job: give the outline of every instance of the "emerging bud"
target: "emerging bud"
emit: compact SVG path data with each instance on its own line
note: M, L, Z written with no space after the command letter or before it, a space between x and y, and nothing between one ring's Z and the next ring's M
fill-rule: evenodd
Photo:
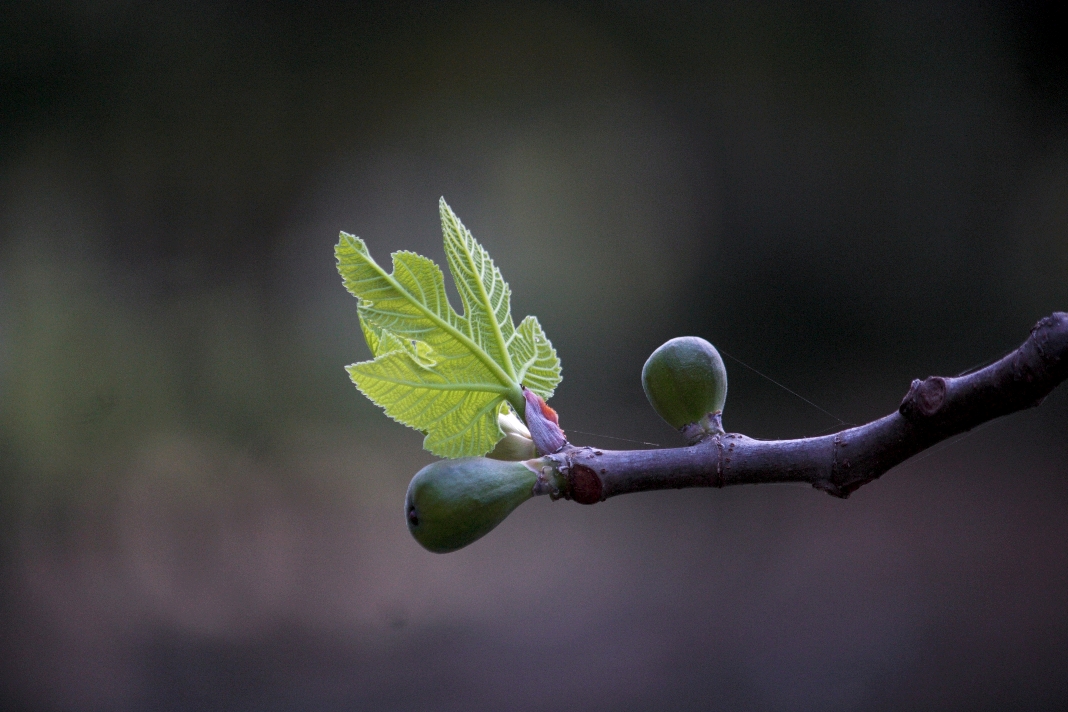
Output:
M673 427L682 431L692 443L712 434L723 433L720 419L727 391L727 379L726 370L720 355L710 343L698 337L679 337L670 340L655 350L642 369L642 382L647 398L657 413Z
M437 461L420 470L412 480L406 493L405 514L409 530L422 546L435 553L444 553L460 549L488 533L519 505L533 496L533 489L539 474L522 462L510 462L478 457Z
M498 423L505 435L503 439L499 441L493 450L486 455L487 457L500 460L526 460L536 458L537 454L530 432L520 419L512 412L498 414Z
M523 393L526 402L525 415L526 424L536 447L540 454L545 455L554 454L563 448L567 443L564 433L560 428L557 414L541 397L528 389L524 388Z

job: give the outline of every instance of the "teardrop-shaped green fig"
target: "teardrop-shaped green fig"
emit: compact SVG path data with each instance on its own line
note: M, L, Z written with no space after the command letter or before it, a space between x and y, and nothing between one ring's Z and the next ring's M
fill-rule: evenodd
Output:
M430 552L443 553L457 550L473 542L493 529L519 505L532 496L538 474L522 462L498 460L480 457L436 461L416 473L408 488L405 503L405 514L409 530L417 541Z
M675 428L683 431L690 440L697 440L708 434L723 433L719 418L724 405L727 391L727 378L725 366L717 350L707 341L698 337L687 336L671 339L655 350L647 360L642 371L642 383L649 402L660 416Z

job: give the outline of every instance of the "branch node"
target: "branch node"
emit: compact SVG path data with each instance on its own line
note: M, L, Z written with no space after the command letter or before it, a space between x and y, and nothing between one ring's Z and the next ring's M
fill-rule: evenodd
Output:
M713 437L725 435L725 431L722 424L722 411L715 411L708 413L696 422L683 426L680 430L689 445L694 445Z
M717 488L721 488L725 486L724 462L724 453L723 436L715 436L714 440L717 450L716 475L713 486Z
M917 379L913 381L909 390L899 407L899 412L911 421L915 421L933 417L938 413L945 401L947 389L947 383L945 378L937 376L932 376L921 381Z

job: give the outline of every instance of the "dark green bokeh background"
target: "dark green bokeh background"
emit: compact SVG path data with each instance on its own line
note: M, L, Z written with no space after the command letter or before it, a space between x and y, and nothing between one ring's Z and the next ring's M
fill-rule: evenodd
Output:
M349 384L343 365L366 357L354 307L335 273L332 248L341 229L364 236L380 261L399 248L443 259L435 201L443 194L493 256L512 286L514 315L537 314L563 360L565 379L552 403L576 443L635 447L603 436L679 444L644 401L639 376L644 357L670 336L698 334L851 423L891 412L914 377L956 373L1016 346L1039 317L1068 307L1068 66L1052 10L1032 4L600 4L122 3L0 3L0 705L23 710L543 710L823 710L1064 708L1068 699L1068 395L1062 387L1039 409L1004 420L864 488L845 503L806 488L772 487L639 494L589 508L545 499L525 504L491 535L455 555L428 555L407 535L401 510L407 479L429 459L417 434L389 421ZM728 359L727 428L759 437L802 437L834 427L836 421Z

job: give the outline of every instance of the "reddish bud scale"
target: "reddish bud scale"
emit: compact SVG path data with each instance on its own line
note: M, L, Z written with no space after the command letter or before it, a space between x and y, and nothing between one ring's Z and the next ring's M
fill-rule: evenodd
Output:
M555 453L562 449L567 443L566 438L558 423L558 417L554 410L548 406L540 396L525 388L523 394L526 402L525 407L525 418L527 427L530 431L532 440L540 453L546 455Z

